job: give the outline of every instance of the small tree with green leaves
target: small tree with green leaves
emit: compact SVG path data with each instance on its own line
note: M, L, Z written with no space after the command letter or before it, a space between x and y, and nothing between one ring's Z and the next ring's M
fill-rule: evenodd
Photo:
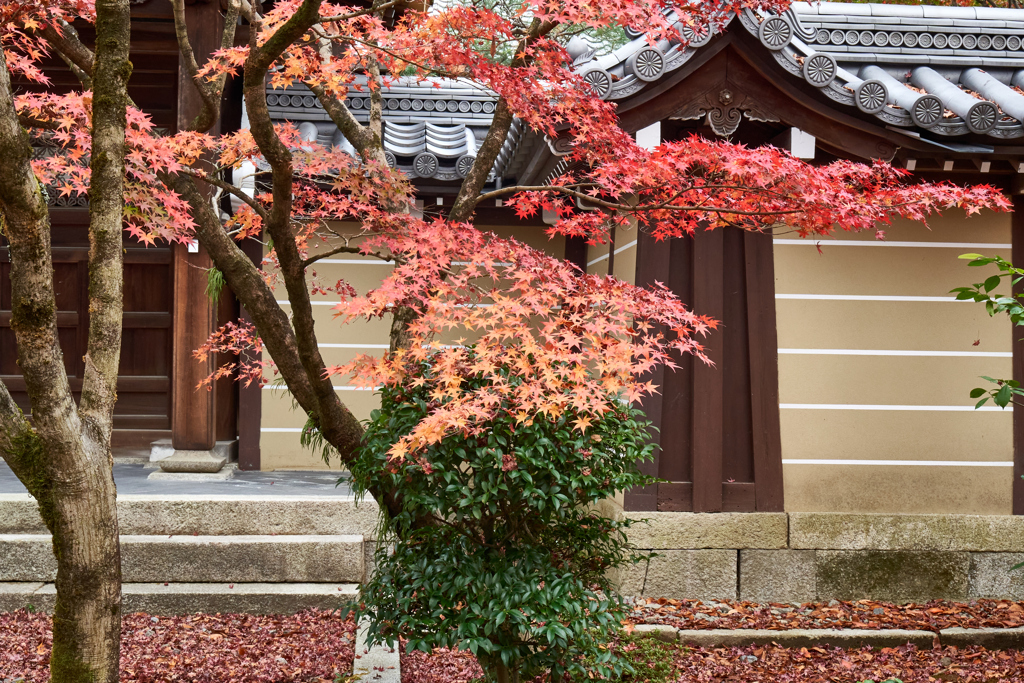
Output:
M498 410L485 429L469 435L455 432L407 459L390 456L391 447L449 399L434 399L436 372L429 360L401 386L384 388L381 409L373 412L360 456L350 467L355 488L360 495L382 485L398 492L402 512L384 520L385 540L377 551L375 576L362 588L371 641L394 644L399 637L408 638L408 649L429 652L434 646L471 650L491 680L512 683L547 672L557 681L565 674L590 672L603 677L620 675L630 668L605 646L622 619L622 603L609 581L608 571L647 559L629 545L624 531L630 522L607 519L593 507L623 489L652 482L636 466L652 454L647 425L637 407L610 397L610 408L597 418L569 409L560 413L524 415ZM470 353L460 392L478 392L494 382L468 370L473 359ZM511 372L505 376L513 392L517 381Z

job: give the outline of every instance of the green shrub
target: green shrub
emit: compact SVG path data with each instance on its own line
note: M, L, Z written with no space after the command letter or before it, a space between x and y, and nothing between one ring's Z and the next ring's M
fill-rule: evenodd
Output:
M628 544L624 531L630 522L605 519L592 506L621 490L650 483L653 479L639 473L636 464L652 456L647 427L638 408L609 396L607 413L587 420L571 410L559 415L514 416L500 406L484 428L454 435L405 458L388 458L388 448L444 403L431 392L432 367L421 366L422 377L406 377L403 386L383 389L381 409L373 412L360 456L351 468L353 486L361 496L373 485L398 492L402 513L383 522L383 540L376 555L376 572L362 590L371 641L394 645L398 637L407 638L409 650L451 647L472 651L491 680L510 683L547 672L557 681L567 674L618 676L630 668L604 646L620 625L623 605L607 579L607 571L647 559ZM460 391L473 391L488 383L484 378L467 376ZM506 379L514 390L516 379L510 372Z

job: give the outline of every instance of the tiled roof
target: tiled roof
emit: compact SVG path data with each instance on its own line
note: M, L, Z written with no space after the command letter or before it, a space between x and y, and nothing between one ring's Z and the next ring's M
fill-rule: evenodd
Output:
M975 136L992 142L1024 136L1024 10L989 8L798 2L782 15L757 14L748 10L725 24L723 31L745 30L757 39L766 52L793 78L804 82L841 107L878 119L881 125L916 136ZM453 181L464 177L490 124L496 100L495 94L467 81L436 79L425 82L403 77L385 90L384 140L389 160L414 178ZM691 40L688 44L665 41L653 46L641 34L609 55L597 56L582 39L568 45L575 67L605 100L625 101L684 65L715 37L710 31L679 26ZM556 168L561 150L559 143L530 132L517 119L492 170L492 178L542 179ZM298 85L285 91L268 89L268 103L274 118L296 122L309 136L344 147L349 145L305 86ZM366 122L369 102L358 92L352 92L348 104L358 120Z

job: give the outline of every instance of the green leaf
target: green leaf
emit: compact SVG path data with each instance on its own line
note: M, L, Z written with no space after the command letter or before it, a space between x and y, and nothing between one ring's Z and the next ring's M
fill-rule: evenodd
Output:
M1000 285L1001 279L1000 275L993 275L985 280L984 284L984 288L986 292L990 292Z
M989 399L987 396L986 398L984 398L976 404L975 408L976 410L984 405Z
M971 390L970 394L970 398L974 399L978 398L986 393L986 390L982 388L976 388Z

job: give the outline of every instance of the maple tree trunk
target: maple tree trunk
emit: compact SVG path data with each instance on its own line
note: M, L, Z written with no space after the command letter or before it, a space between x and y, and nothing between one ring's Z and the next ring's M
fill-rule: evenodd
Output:
M50 678L56 683L115 683L119 680L121 580L117 511L110 442L121 337L122 285L122 232L126 87L131 68L128 56L130 21L128 0L98 0L97 5L97 46L94 76L92 174L90 197L89 307L90 326L80 407L74 404L58 339L48 211L44 195L30 165L32 144L17 120L7 64L0 53L0 156L6 161L0 168L0 205L10 246L12 294L12 328L17 339L18 359L33 408L30 423L16 406L6 387L0 384L0 453L37 501L43 519L51 533L58 566Z

